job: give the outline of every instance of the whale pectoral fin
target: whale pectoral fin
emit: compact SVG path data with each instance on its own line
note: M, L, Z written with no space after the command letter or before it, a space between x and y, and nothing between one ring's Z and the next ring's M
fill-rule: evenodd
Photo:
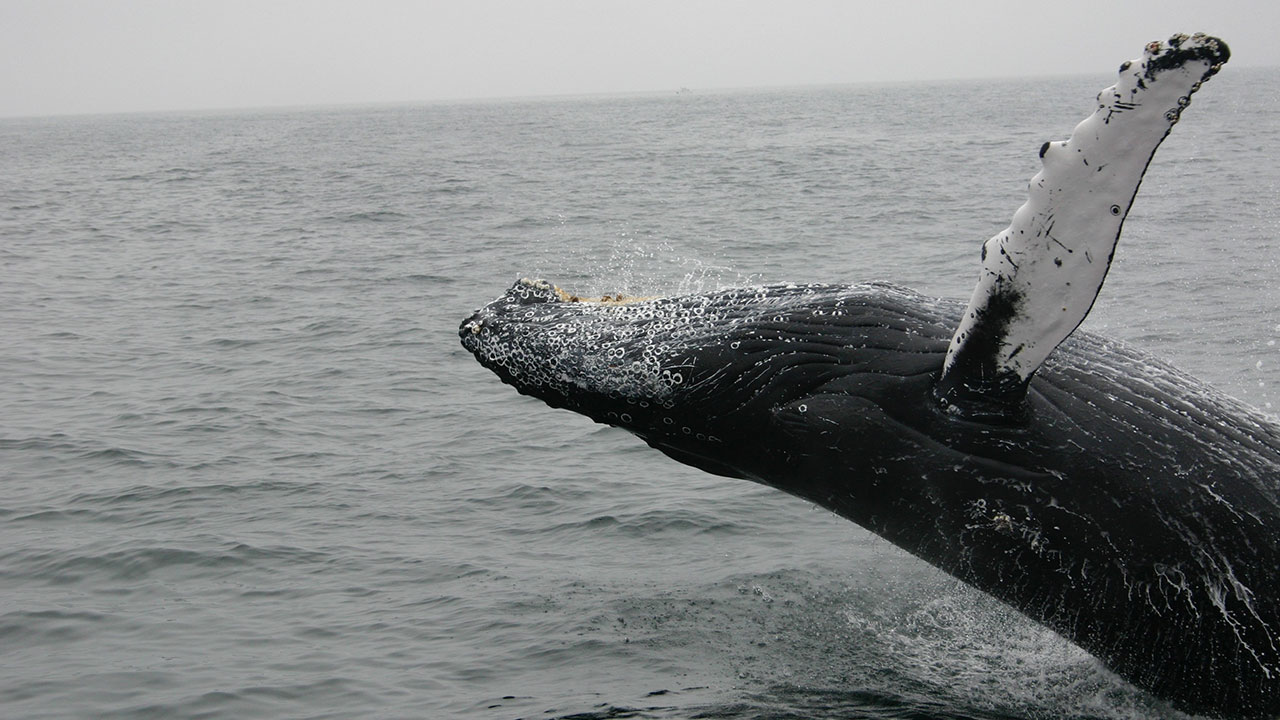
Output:
M1086 318L1105 279L1124 222L1151 158L1203 82L1216 73L1230 55L1227 45L1215 38L1197 34L1149 44L1143 57L1121 65L1118 83L1100 92L1096 112L1080 123L1066 141L1045 143L1040 151L1044 169L1030 181L1027 202L1017 210L1009 227L982 245L982 271L968 308L950 344L935 396L948 409L970 419L999 419L1021 408L1029 380L1048 356Z

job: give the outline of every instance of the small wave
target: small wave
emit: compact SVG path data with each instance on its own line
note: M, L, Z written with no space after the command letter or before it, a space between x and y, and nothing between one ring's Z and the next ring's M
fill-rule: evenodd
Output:
M227 484L213 484L203 486L159 487L140 485L118 490L114 490L98 493L87 493L73 496L70 502L74 504L107 505L135 504L144 505L176 499L198 498L208 498L237 492L242 488Z
M73 496L69 502L73 504L80 504L114 506L119 505L146 505L189 502L204 502L210 500L220 500L233 495L250 496L260 493L269 493L276 496L284 496L313 493L323 489L323 484L273 480L240 485L221 483L167 487L139 485L95 493L84 493Z
M0 438L0 450L78 450L81 446L71 441L70 437L61 433L55 433L48 436L24 438L20 439Z
M292 703L303 700L311 707L335 710L334 716L343 716L342 708L375 708L387 703L386 699L368 691L366 683L343 677L332 677L309 683L268 685L251 685L229 690L215 690L189 695L186 699L128 707L97 714L101 718L133 718L144 717L169 718L250 717L279 717L282 710L282 703Z
M598 515L593 517L556 524L545 524L529 530L513 530L519 534L551 535L584 533L593 535L600 533L642 538L653 538L665 534L690 535L732 535L747 531L747 529L733 523L727 523L712 515L688 510L656 510L633 515Z
M349 322L342 320L325 319L312 322L302 327L302 331L315 334L317 336L323 336L341 333L349 333L353 328Z
M71 340L75 341L89 339L84 336L74 332L68 331L58 331L48 333L38 336L38 339L57 340Z
M376 223L389 222L395 222L407 219L407 216L401 213L393 211L367 211L353 213L337 219L341 222L354 223L372 222Z
M497 225L497 230L530 230L540 228L546 226L551 223L547 219L534 217L524 217L503 222Z
M196 371L202 374L211 375L224 375L233 372L231 368L211 363L204 360L199 361L182 359L176 362L182 369Z
M605 703L600 709L566 715L554 716L554 720L593 720L648 719L676 717L667 713L679 711L678 707L656 706L644 708L636 708L621 706L615 706ZM723 716L696 714L688 717L697 718L717 718ZM490 708L498 708L502 705L494 705Z
M149 466L154 464L158 461L163 461L169 465L173 465L164 456L139 450L113 446L104 448L83 451L78 454L79 459L90 461L99 461L115 465L138 466Z
M477 188L466 181L458 179L447 179L440 184L430 189L428 192L438 194L462 194L474 192Z
M308 452L297 452L287 453L273 456L269 459L273 463L290 463L303 462L307 463L318 462L325 462L336 459L341 458L341 454L325 451L310 451Z
M417 283L450 283L457 282L458 278L453 276L446 275L414 273L406 276L402 279Z
M336 275L340 273L339 269L332 267L306 267L295 271L293 275L304 277L315 275Z
M162 181L167 183L176 182L184 182L199 179L201 174L200 171L181 167L175 167L164 170L160 174Z
M221 348L244 348L251 347L261 344L261 340L242 338L238 339L232 338L219 337L207 340L200 344Z
M815 720L857 718L872 720L1027 720L1027 716L960 707L925 696L898 695L872 691L813 688L781 685L762 693L755 693L751 701L735 703L718 707L702 707L689 715L693 718L716 718L740 720Z
M176 547L150 546L96 553L71 553L67 551L21 550L0 555L0 577L58 585L76 583L90 579L133 582L176 569L231 571L266 562L308 563L321 562L329 557L324 553L285 546L265 548L238 543L218 549L193 549Z
M78 641L91 636L103 625L117 620L110 615L89 611L58 610L9 611L0 616L0 643L7 647L27 647L50 644L58 645Z
M12 517L7 518L9 522L18 523L28 522L41 523L74 520L94 520L99 514L89 510L59 509L44 509L29 512L22 514L12 513Z
M192 414L203 415L211 413L221 414L222 413L234 413L237 409L224 405L192 405L169 408L165 411L169 414L184 415Z
M575 489L571 487L554 487L543 485L516 484L502 488L496 494L470 498L468 502L477 505L510 508L514 511L530 511L549 512L569 506L588 498L592 493L588 490Z

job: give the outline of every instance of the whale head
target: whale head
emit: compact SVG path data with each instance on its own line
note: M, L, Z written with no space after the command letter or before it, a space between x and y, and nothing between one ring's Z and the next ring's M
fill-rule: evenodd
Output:
M805 400L826 394L865 395L878 405L886 402L881 385L907 378L929 379L940 370L959 307L884 283L848 286L788 285L730 289L701 294L645 299L614 296L585 300L549 283L523 279L460 325L461 342L479 361L520 392L632 432L675 459L721 475L779 484L778 469L789 464L784 429L810 410Z

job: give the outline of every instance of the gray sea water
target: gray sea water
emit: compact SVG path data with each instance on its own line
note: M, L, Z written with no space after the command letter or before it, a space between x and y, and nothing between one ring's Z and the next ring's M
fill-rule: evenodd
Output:
M1086 77L348 108L0 120L0 673L0 715L9 718L1165 718L1175 714L1055 636L845 521L787 495L676 465L625 433L519 396L474 362L457 343L457 323L523 275L546 277L577 292L671 293L758 282L891 280L936 295L967 296L977 275L979 244L1008 224L1038 166L1038 146L1067 136L1114 75ZM1279 380L1280 70L1228 68L1204 88L1158 155L1128 220L1113 270L1087 327L1134 342L1255 405L1271 407Z

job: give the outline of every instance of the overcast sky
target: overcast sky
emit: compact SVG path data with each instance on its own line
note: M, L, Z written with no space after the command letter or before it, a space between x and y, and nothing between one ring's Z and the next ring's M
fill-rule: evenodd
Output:
M572 0L0 0L0 116L381 102L811 84L1099 73L1111 73L1122 60L1138 56L1144 43L1180 31L1205 31L1225 39L1233 51L1232 66L1280 65L1280 2L1269 0L1167 0L1140 2L1092 0L776 0L638 0L623 2Z

